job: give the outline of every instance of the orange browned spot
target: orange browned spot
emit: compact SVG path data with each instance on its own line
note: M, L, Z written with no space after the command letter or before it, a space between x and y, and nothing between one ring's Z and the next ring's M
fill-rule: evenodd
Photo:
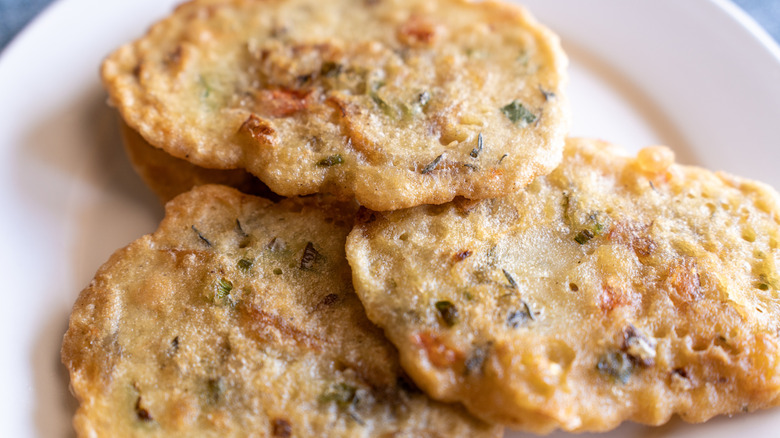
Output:
M178 65L182 58L183 49L181 45L177 45L175 49L166 55L165 59L165 63L170 67L172 65Z
M454 364L463 360L463 353L446 345L436 334L427 331L414 335L412 339L413 344L423 349L430 363L437 367L442 368L450 367Z
M504 170L500 168L492 168L488 173L486 179L491 179L497 181L503 176Z
M322 341L318 337L295 326L280 316L263 311L252 304L242 304L239 308L239 323L240 327L247 331L249 335L261 341L265 341L279 337L282 340L291 340L299 346L304 346L316 351L320 351Z
M288 438L292 436L292 427L288 420L281 418L277 418L272 421L272 436L282 438Z
M637 256L649 256L656 248L656 243L646 235L650 225L641 225L634 223L617 222L611 228L607 236L610 241L628 246L634 251Z
M620 288L610 284L608 282L604 284L598 297L598 304L600 309L605 312L609 312L620 306L624 306L631 303L631 298L627 292Z
M307 108L309 104L309 98L311 91L294 90L286 89L276 89L274 90L260 90L256 98L258 110L265 115L276 118L289 117Z
M669 275L666 280L671 287L672 299L676 304L689 303L696 301L704 297L701 288L701 283L697 265L693 259L684 258L674 261Z
M337 109L338 113L341 117L347 117L347 104L338 98L333 96L326 97L325 103Z
M338 96L332 95L326 99L326 103L337 110L336 115L342 128L344 133L347 137L349 146L372 165L379 165L383 163L385 159L380 147L366 137L362 129L361 121L356 118L356 110L344 99Z
M470 250L466 249L458 252L453 256L454 261L457 262L461 261L467 258L473 254Z
M398 39L404 44L415 47L420 46L431 46L435 41L438 31L437 26L433 23L426 19L418 16L413 15L404 23L399 28L397 34Z
M261 143L271 144L275 135L275 131L266 120L262 119L254 114L250 114L246 121L243 123L239 129L240 132L244 132L250 135L255 140Z

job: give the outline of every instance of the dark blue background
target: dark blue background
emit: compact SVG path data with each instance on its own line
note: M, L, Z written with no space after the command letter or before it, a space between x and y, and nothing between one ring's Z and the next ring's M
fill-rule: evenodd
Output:
M13 37L18 32L39 12L53 0L0 0L0 50L2 50ZM746 11L774 37L775 41L780 42L780 0L732 0Z

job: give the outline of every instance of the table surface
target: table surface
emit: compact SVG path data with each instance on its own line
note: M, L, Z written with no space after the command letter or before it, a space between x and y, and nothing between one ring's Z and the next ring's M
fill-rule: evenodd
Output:
M20 30L53 0L0 0L0 52ZM741 7L759 23L780 44L780 0L732 0Z

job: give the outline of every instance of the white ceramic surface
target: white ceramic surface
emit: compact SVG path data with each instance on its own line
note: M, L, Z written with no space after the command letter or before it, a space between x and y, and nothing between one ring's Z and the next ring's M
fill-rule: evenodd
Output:
M120 44L141 35L152 22L171 10L176 0L59 0L30 25L6 50L0 60L0 264L3 303L0 307L0 377L0 437L73 437L69 423L76 404L68 392L66 373L58 358L69 311L77 295L113 251L156 227L162 213L157 201L132 170L123 153L113 112L106 105L97 72L101 59ZM524 2L543 21L559 33L572 61L570 90L575 116L572 134L599 137L625 145L629 150L662 142L676 149L680 161L751 176L780 188L780 51L752 21L729 3L719 0L528 0ZM775 437L780 426L780 411L774 410L691 426L676 421L657 429L628 424L604 436L679 437L730 437L742 433Z

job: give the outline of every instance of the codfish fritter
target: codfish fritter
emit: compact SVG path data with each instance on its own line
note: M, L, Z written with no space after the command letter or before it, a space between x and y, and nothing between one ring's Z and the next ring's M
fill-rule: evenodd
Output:
M448 201L459 195L474 199L505 195L527 185L535 176L548 173L559 163L570 116L565 91L567 60L556 37L519 7L493 1L437 0L196 0L179 6L172 15L152 27L146 36L115 51L103 64L102 77L111 99L129 125L155 146L204 168L246 169L282 196L327 192L358 201L373 210L385 210Z
M163 150L152 146L137 132L132 129L125 123L121 122L120 127L124 145L133 167L147 185L160 199L164 203L196 186L207 184L221 184L235 188L245 193L260 196L277 201L279 197L257 178L241 169L207 169L193 164L185 160L174 157Z
M366 212L347 240L347 251L356 291L371 318L400 350L402 365L419 386L436 399L462 402L480 418L539 433L559 428L571 431L605 431L625 420L658 425L675 413L688 422L702 422L715 415L752 411L780 404L780 199L769 186L727 175L674 164L671 151L663 147L646 148L630 159L605 143L577 139L568 141L561 167L514 195L501 199L420 207L387 213Z
M73 422L80 437L118 437L122 436L399 437L499 436L501 429L475 420L461 407L432 401L404 381L395 349L368 320L352 288L350 270L344 255L344 244L353 216L352 208L319 203L317 199L288 199L277 204L221 186L202 186L176 198L166 205L166 216L159 229L115 253L77 299L64 340L62 358L70 372L72 390L81 403Z

